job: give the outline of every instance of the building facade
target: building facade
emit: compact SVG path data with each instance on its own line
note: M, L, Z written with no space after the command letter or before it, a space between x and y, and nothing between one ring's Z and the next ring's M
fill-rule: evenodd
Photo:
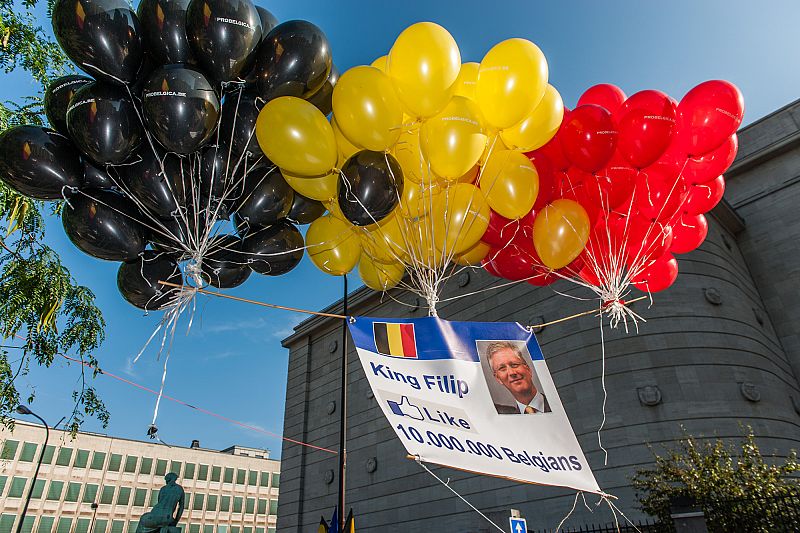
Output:
M65 431L51 430L49 442L44 449L43 462L36 482L32 484L33 473L45 438L44 426L17 421L13 433L0 429L0 533L11 533L16 529L27 492L32 486L31 501L23 523L23 532L31 533L135 533L140 516L151 509L156 502L166 473L174 472L186 494L185 508L179 524L184 533L275 533L280 475L280 461L269 459L269 451L236 446L220 451L202 449L195 440L189 448L112 437L94 433L78 433L74 440Z
M679 257L680 276L670 289L632 307L647 320L626 333L622 327L605 331L605 366L601 363L600 322L590 315L542 328L536 334L571 423L602 489L620 498L616 503L629 518L642 518L630 480L638 468L653 466L654 456L686 435L737 439L746 425L751 426L764 453L786 456L800 441L800 243L800 104L799 100L739 131L739 154L727 177L726 201L709 216L709 235L700 249ZM352 345L349 365L347 502L355 510L358 531L430 531L489 532L495 529L406 456L405 451L374 400ZM341 321L316 316L300 324L283 343L290 353L284 436L336 449L339 441L339 379L341 367ZM598 303L566 298L555 291L586 298L584 290L565 281L541 289L522 283L482 292L502 283L481 271L465 272L447 282L444 297L465 296L439 305L439 316L450 320L515 321L532 326L584 311ZM284 442L282 457L283 482L277 532L296 533L311 531L321 515L329 516L338 499L337 457ZM554 528L573 506L575 493L566 489L528 485L445 469L433 468L454 489L501 525L508 524L509 509L519 509L531 529ZM362 288L349 297L350 314L386 317L420 317L426 314L416 297L399 292L387 299ZM614 522L608 507L587 496L588 507L580 501L566 526ZM597 437L603 416L603 372L607 396L605 425L600 435L608 456L607 463ZM328 309L341 314L341 301Z

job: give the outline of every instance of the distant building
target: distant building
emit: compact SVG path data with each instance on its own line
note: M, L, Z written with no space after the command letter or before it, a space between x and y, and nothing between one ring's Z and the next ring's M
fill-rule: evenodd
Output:
M739 154L727 176L726 200L709 215L709 236L698 250L679 257L680 276L671 289L654 295L652 308L645 300L632 305L647 321L631 332L605 330L606 366L601 365L600 324L596 317L587 316L535 330L568 416L602 489L620 498L616 503L630 518L642 518L630 480L635 471L655 463L647 443L660 453L688 434L736 439L742 435L742 424L751 426L764 453L785 456L800 443L800 139L800 99L739 131ZM347 491L347 507L353 506L358 530L389 532L430 531L489 532L495 529L407 457L406 452L375 401L354 350L350 344ZM284 436L338 449L342 320L316 316L301 323L283 343L289 354ZM448 280L443 296L438 312L443 319L472 321L517 321L531 326L591 309L598 302L569 299L555 292L584 297L588 293L564 281L539 289L525 283L508 285L482 271L464 272ZM279 533L306 533L319 523L320 515L329 516L338 499L338 457L285 442L281 459L284 476L278 526ZM507 527L510 508L521 510L531 530L554 528L573 506L575 492L560 488L529 485L433 467L449 485L496 522ZM426 310L412 294L394 291L390 299L363 288L349 295L350 314L383 317L423 317ZM590 523L614 523L608 507L587 496L588 508L580 500L566 527L575 528ZM608 451L607 465L596 434L603 418L603 372L608 393L602 443ZM342 313L340 301L326 311Z
M269 450L233 446L221 451L201 449L197 440L188 448L119 438L93 433L79 433L74 440L63 430L51 430L49 443L44 452L44 459L21 531L27 533L134 533L140 516L155 504L166 473L175 472L186 493L186 506L179 525L185 533L275 533L281 461L269 459ZM14 433L0 428L0 533L11 533L15 531L45 435L43 426L17 421Z

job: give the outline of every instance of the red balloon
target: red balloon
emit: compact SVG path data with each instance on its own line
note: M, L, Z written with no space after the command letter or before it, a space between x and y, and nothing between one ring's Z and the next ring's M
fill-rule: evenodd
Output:
M707 183L694 185L690 186L687 198L683 207L683 212L692 215L698 215L706 213L712 210L721 200L724 194L725 188L725 178L721 175L714 180Z
M549 270L545 267L540 266L534 269L534 277L527 280L527 284L528 283L535 286L540 287L546 286L552 284L560 278L553 271Z
M481 239L484 243L488 244L493 248L501 249L507 244L513 241L532 242L533 232L534 211L530 212L518 220L511 220L503 217L492 210L490 210L489 224L486 231Z
M670 249L671 252L681 254L691 252L700 246L707 236L708 230L708 224L704 214L695 215L683 214L674 225L673 233L674 235Z
M710 80L697 85L685 95L678 106L678 131L683 149L691 156L703 155L719 147L725 140L736 132L742 121L744 113L743 96L736 86L725 80Z
M687 184L697 184L706 183L716 178L725 172L733 162L736 156L738 149L738 139L736 133L724 141L719 147L708 153L702 156L689 158L682 173Z
M535 275L538 272L537 267L541 264L538 259L531 251L516 243L511 243L497 249L492 248L483 263L484 268L491 273L495 272L497 276L514 281L520 281ZM530 249L533 249L532 240Z
M654 259L659 257L669 250L673 239L673 235L671 226L652 221L646 218L639 213L632 213L630 217L620 218L611 227L615 234L614 241L621 243L622 259L628 267L634 269L649 262Z
M675 181L665 180L663 176L652 170L649 174L642 173L638 176L633 196L633 205L643 215L652 221L660 221L665 222L671 220L681 209L688 193L686 185L682 179Z
M672 139L676 120L676 102L663 92L654 90L644 90L630 96L613 116L619 131L617 143L618 151L636 168L643 168L655 162L667 149Z
M626 99L625 93L617 86L610 84L597 84L586 90L581 96L577 104L579 106L593 104L604 108L613 115Z
M556 181L552 165L545 155L534 152L530 152L526 154L536 169L539 177L539 189L536 201L533 207L533 211L537 212L556 199Z
M613 155L616 146L617 132L609 112L597 105L583 105L575 108L564 120L558 135L562 149L568 160L575 166L587 172L593 172L605 166Z
M581 205L587 213L591 225L594 225L597 221L603 208L604 203L601 189L596 176L573 167L568 172L563 175L560 189L561 193L560 197L575 201Z
M583 256L579 255L579 256L572 261L572 262L558 270L557 272L563 276L568 277L576 277L585 265L585 261Z
M570 166L570 162L566 157L561 146L560 137L562 134L564 125L569 115L570 111L565 107L562 122L556 134L550 141L540 148L531 152L537 156L544 156L550 164L553 172L565 170Z
M619 156L615 155L606 167L597 173L597 177L602 193L603 206L606 211L610 211L616 209L621 206L624 202L630 198L634 188L638 171L631 166L628 162Z
M591 266L586 263L579 273L579 277L586 283L592 286L597 287L601 287L601 282L597 274Z
M669 253L667 253L653 261L632 279L632 284L637 288L643 291L652 293L664 290L672 285L677 278L678 270L677 260Z

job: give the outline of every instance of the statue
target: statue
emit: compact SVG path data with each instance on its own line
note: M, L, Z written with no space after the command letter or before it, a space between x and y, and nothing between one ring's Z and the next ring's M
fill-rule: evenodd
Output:
M178 475L171 472L165 475L166 485L159 490L158 501L151 511L144 514L140 519L136 533L180 533L180 529L176 526L180 519L185 506L185 493L182 487L176 483Z

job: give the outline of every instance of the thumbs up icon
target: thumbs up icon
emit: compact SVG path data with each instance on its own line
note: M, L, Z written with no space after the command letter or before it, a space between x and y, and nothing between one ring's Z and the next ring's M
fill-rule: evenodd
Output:
M399 416L406 416L416 420L424 420L424 417L419 407L410 403L407 396L402 396L399 404L396 402L391 400L387 400L388 405L393 413Z

